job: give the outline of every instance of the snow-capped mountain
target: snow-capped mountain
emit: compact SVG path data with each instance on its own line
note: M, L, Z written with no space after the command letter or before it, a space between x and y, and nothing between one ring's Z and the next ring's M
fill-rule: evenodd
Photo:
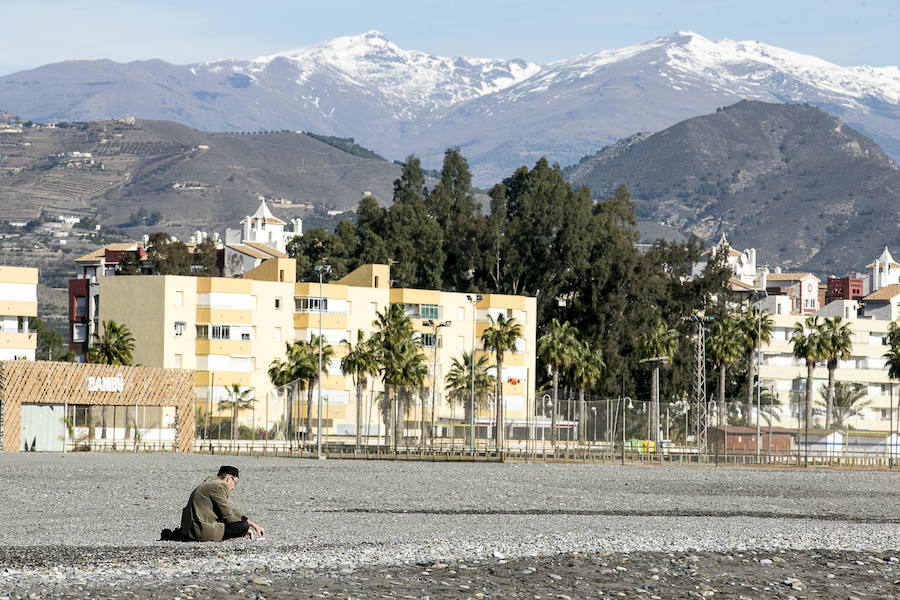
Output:
M223 60L180 67L156 60L127 63L84 61L58 63L0 78L0 108L34 120L90 120L131 114L142 118L169 119L209 131L296 129L349 137L391 159L416 152L427 166L437 166L446 147L460 146L473 168L478 183L488 185L543 156L566 165L618 139L642 131L658 131L687 118L708 113L743 98L816 105L878 141L892 157L900 157L900 68L841 67L816 58L756 42L712 41L692 32L676 33L643 44L581 56L543 66L517 60L446 58L401 49L375 31L356 36L342 37L310 47L249 60Z

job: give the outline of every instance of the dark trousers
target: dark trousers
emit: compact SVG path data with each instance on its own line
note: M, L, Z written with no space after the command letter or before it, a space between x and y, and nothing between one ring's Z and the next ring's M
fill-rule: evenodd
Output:
M240 538L244 537L249 532L249 523L245 520L226 523L223 539Z

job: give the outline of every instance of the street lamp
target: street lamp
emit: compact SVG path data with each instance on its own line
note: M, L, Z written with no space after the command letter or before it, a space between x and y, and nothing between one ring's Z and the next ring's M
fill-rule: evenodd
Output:
M476 304L482 300L482 295L467 295L466 298L472 305L472 328L473 334L471 360L470 366L471 374L470 417L470 454L474 457L475 433L475 361L476 341L475 337L476 333Z
M762 310L761 301L767 297L767 290L754 290L751 294L751 301L758 303L757 309L758 317L757 354L756 386L757 398L756 431L756 455L757 465L760 461L761 442L760 419L761 373L761 322Z
M628 409L633 409L633 403L631 397L624 397L622 400L622 446L621 463L624 467L625 459L626 429L625 425L626 425L625 421L626 409L625 401L628 400Z
M437 374L438 333L438 328L447 327L451 325L451 321L436 322L430 319L423 322L424 326L433 327L433 345L432 349L433 353L432 388L431 417L431 429L432 449L433 451L433 440L435 424L435 408L436 388L438 379ZM424 413L422 417L423 428L422 447L424 451Z
M331 273L331 265L320 265L313 268L319 275L319 296L318 301L319 323L319 339L318 368L317 411L317 457L322 459L322 439L321 435L322 427L322 400L321 396L322 378L322 363L323 341L322 337L323 313L324 298L323 297L323 273Z

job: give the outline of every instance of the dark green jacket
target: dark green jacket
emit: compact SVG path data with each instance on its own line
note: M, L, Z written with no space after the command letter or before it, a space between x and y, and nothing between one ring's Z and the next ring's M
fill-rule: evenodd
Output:
M226 522L234 522L243 520L244 516L229 505L229 491L225 481L216 476L211 476L194 490L182 512L182 517L180 530L183 535L193 540L200 541L222 541Z

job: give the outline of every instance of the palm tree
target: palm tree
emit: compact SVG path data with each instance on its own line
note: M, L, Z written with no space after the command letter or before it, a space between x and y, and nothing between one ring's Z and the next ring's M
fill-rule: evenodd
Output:
M755 354L759 345L770 343L774 325L772 318L767 310L761 310L758 305L751 304L738 321L738 325L742 333L741 339L746 359L748 378L747 394L745 415L747 419L745 425L750 425L749 418L752 411L754 390L754 384L756 377L756 367Z
M718 371L717 395L719 403L719 426L725 424L726 406L725 402L726 388L726 373L728 365L738 361L743 350L746 346L744 335L740 322L736 321L731 315L713 322L709 336L706 342L706 349L707 355ZM743 415L746 423L749 417L746 411Z
M813 387L813 374L816 364L826 357L826 350L820 328L819 317L810 316L805 319L804 323L796 323L791 340L793 347L793 354L797 358L805 361L807 367L806 390L805 423L808 429L812 415Z
M321 365L326 375L328 366L334 355L334 347L326 343L323 335L321 339L317 334L311 334L311 339L306 345L307 349L303 357L298 360L298 376L305 376L307 393L306 438L310 435L312 428L312 406L315 387L319 384L319 351L321 342Z
M601 348L592 349L588 343L579 341L574 359L571 364L571 377L574 384L578 386L579 439L582 443L586 440L587 432L585 390L600 379L604 365Z
M134 338L127 326L110 320L102 322L102 335L94 332L93 341L88 350L86 358L89 363L112 365L131 365L135 343ZM108 406L103 406L101 410L101 439L105 439L108 416ZM89 438L94 439L94 406L88 408ZM130 416L133 424L133 416L131 407L126 407L126 414L125 418L127 431Z
M851 428L846 423L849 419L862 416L864 407L869 406L871 400L861 401L867 399L866 387L863 383L835 382L832 401L832 423L835 429ZM820 394L827 410L828 400L828 390L821 390Z
M677 349L678 341L678 333L675 329L671 329L658 317L656 323L647 331L637 336L638 354L645 359L666 356L671 361ZM653 372L651 382L651 394L652 398L650 420L652 424L651 431L651 439L654 443L654 447L658 447L659 427L659 392L658 387L659 361L653 361Z
M839 360L849 360L852 349L852 333L848 322L843 321L840 316L825 318L821 326L821 331L828 374L828 381L826 409L826 420L825 425L826 429L830 429L832 425L835 385L835 373Z
M891 383L891 414L893 420L893 381L900 379L900 326L896 321L892 321L889 325L888 329L887 342L889 349L883 356L885 360L888 371L888 376Z
M419 398L423 411L425 396L423 392L423 385L429 371L426 358L422 351L422 344L421 339L417 337L410 343L403 346L400 352L396 357L396 370L393 382L398 388L398 415L404 418L397 420L398 428L395 440L399 440L403 432L403 423L408 420L407 415L412 406L414 398L412 391L419 390Z
M363 400L369 376L378 373L378 367L376 354L370 339L366 341L365 334L361 329L357 331L357 342L355 346L348 340L341 340L347 349L347 353L341 361L341 367L343 375L351 375L356 391L356 449L357 453L362 442Z
M390 432L395 448L399 432L402 430L401 415L397 390L404 380L402 373L404 369L404 361L410 357L409 348L413 347L417 353L422 341L416 336L411 320L405 315L403 306L399 304L392 304L376 315L373 325L376 330L372 337L380 372L385 386L385 400L388 404L386 431Z
M464 407L464 421L467 425L471 422L470 403L471 385L473 380L472 367L472 357L471 353L464 353L461 361L454 357L445 380L448 392L448 400ZM496 385L496 378L489 373L489 367L487 357L482 355L475 360L474 374L475 410L485 410L488 406L488 393L491 388ZM467 426L465 443L469 444L471 431Z
M502 450L503 444L503 431L505 419L502 388L503 384L503 378L502 367L504 354L508 351L515 351L517 339L523 335L521 326L512 316L508 319L502 314L498 314L496 320L489 314L490 326L483 332L482 341L485 351L493 351L496 359L496 414L495 433L496 445L498 452Z
M221 400L217 403L219 411L226 410L232 410L231 429L231 440L235 440L235 430L239 411L251 408L256 401L252 396L252 389L248 388L242 389L238 383L233 383L226 388L229 396L228 400Z
M267 374L272 384L277 388L287 386L292 383L295 384L290 388L288 388L285 394L285 408L286 412L285 435L288 439L292 439L293 427L292 412L293 414L293 402L296 389L298 385L302 380L294 378L294 370L290 360L286 360L274 359L270 364ZM290 357L292 350L292 343L286 343L286 356Z
M552 445L556 445L556 417L559 405L559 374L572 360L576 337L574 327L568 322L561 323L554 317L546 333L538 339L537 348L538 354L543 362L552 369L553 405L551 409L551 428L550 437Z

